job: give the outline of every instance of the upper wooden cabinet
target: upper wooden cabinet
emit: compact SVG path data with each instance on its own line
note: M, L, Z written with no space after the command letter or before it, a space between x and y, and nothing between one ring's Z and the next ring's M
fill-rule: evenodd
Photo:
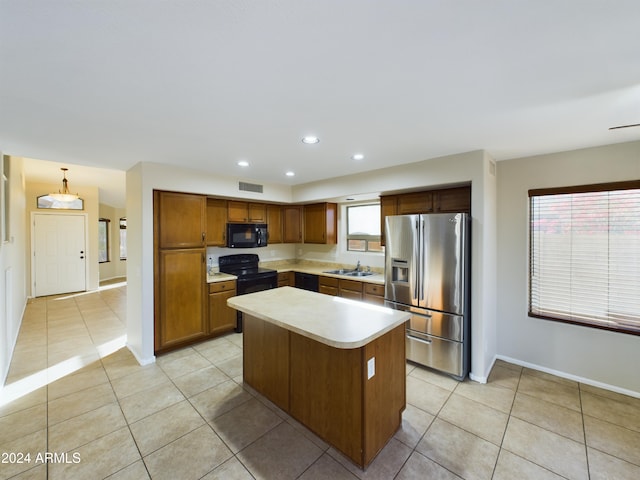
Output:
M302 243L302 206L292 205L287 205L282 208L283 234L283 243Z
M470 213L471 209L471 187L458 187L460 188L455 188L439 190L433 192L434 206L434 211L443 213L450 212L455 212Z
M227 205L228 203L228 222L239 222L266 223L266 205L261 203L228 200Z
M397 200L397 214L400 215L408 214L429 213L433 211L433 199L432 192L427 191L425 192L418 192L398 195Z
M337 204L333 203L319 203L304 206L304 243L329 244L337 244Z
M227 200L208 198L206 211L207 227L206 242L207 246L226 246L226 241L227 206Z
M385 220L386 216L394 215L413 214L440 213L471 213L471 186L459 187L402 194L383 196L380 197L381 218L381 244L385 245Z
M267 204L266 209L266 220L268 232L268 244L272 244L283 243L283 231L282 210L282 206L278 205L273 205Z
M206 197L200 195L160 191L154 191L154 207L156 214L155 228L157 229L157 239L159 248L192 248L205 246L206 218Z

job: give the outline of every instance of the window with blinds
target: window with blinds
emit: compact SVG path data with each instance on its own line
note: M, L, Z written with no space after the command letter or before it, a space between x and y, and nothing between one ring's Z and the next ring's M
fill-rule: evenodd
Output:
M640 181L588 186L534 190L529 191L530 223L530 256L529 315L640 335Z

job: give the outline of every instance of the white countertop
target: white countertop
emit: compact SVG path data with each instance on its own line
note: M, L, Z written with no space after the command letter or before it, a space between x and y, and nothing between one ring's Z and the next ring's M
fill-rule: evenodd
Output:
M237 276L221 272L215 272L211 274L207 273L207 283L213 283L231 280L236 280Z
M384 285L385 281L385 277L383 273L374 272L372 275L359 277L337 274L326 273L327 270L333 270L339 267L321 267L301 265L302 266L295 265L293 266L289 266L277 268L277 272L284 272L291 271L318 275L342 279L353 280L366 283L371 283L380 285Z
M336 348L348 349L361 347L407 321L410 317L410 314L381 306L313 292L292 287L281 287L230 298L227 304L231 307L299 334Z

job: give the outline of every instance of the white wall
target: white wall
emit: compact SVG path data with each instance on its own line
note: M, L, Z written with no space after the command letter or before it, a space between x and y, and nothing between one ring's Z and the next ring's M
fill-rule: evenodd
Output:
M633 142L498 162L498 271L497 350L500 357L519 363L621 392L640 396L640 375L637 370L640 363L640 336L612 332L528 317L527 313L528 263L528 189L557 187L640 179L640 142Z
M10 198L9 202L10 214L8 222L10 241L6 243L0 239L0 391L4 384L17 338L27 298L26 266L27 250L25 190L22 158L16 157L6 157L5 161L10 161L10 173L9 182Z

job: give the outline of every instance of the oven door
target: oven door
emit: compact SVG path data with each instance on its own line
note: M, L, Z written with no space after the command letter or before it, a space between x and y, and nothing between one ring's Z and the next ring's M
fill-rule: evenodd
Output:
M251 276L242 277L238 277L237 282L237 295L247 294L270 289L277 288L277 273L274 272L274 274L266 275L256 278L251 278ZM236 332L241 333L243 329L242 312L238 311L237 314L237 321Z

